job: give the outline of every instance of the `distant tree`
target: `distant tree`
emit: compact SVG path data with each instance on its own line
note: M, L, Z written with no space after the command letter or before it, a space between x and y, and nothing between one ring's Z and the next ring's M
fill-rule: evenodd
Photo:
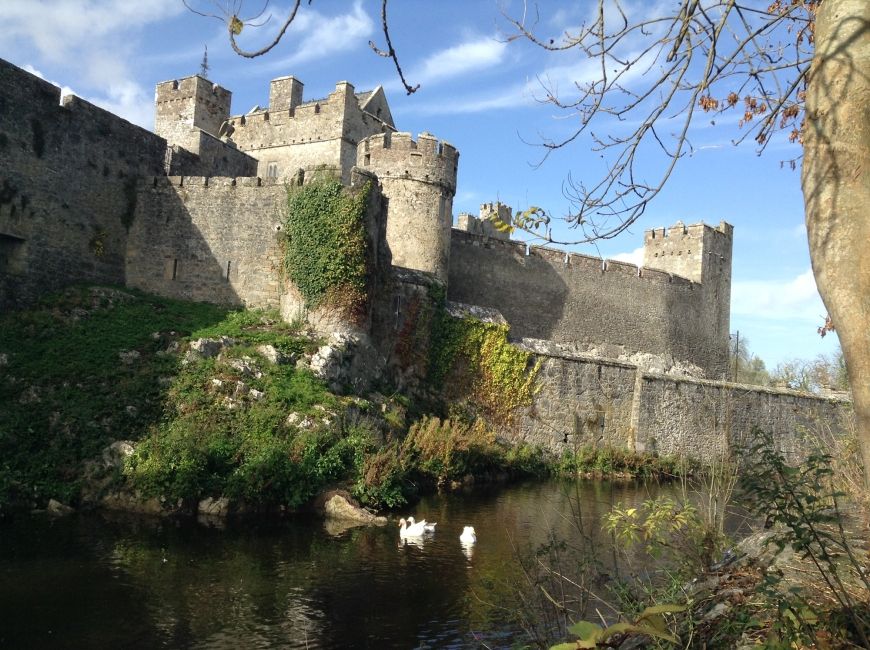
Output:
M839 335L851 382L866 484L870 488L870 257L865 253L870 236L870 46L870 2L866 0L676 0L671 10L658 3L631 3L627 0L597 0L592 19L577 29L552 35L538 29L537 15L528 11L507 20L516 31L512 38L525 39L548 51L573 51L595 64L600 72L593 81L575 83L571 97L546 88L546 100L576 120L576 130L565 138L541 142L546 152L577 144L588 133L594 150L606 153L607 173L590 183L569 178L565 190L574 207L564 219L578 230L577 242L614 237L636 221L667 181L679 161L692 151L688 128L699 118L710 119L726 111L741 111L739 143L751 137L762 152L778 130L803 147L792 165L802 158L801 178L811 258L817 285ZM225 21L232 48L243 56L259 56L277 45L296 16L302 0L294 0L285 23L268 46L252 53L241 50L234 39L246 24L255 24L257 17L241 18L243 0L210 0L221 15L198 11ZM514 226L530 230L553 242L549 215L537 207L518 214ZM394 61L408 93L415 91L404 79L388 34L387 0L382 0L381 15L387 50L372 49ZM661 174L647 181L639 162L659 155ZM628 133L594 131L603 118L623 121Z
M849 391L848 378L842 353L832 355L818 355L814 360L802 360L798 359L781 363L774 369L770 376L773 384L778 385L783 385L789 388L816 393L824 393L828 391Z
M730 368L732 369L733 381L740 383L765 386L771 384L771 378L762 359L750 351L748 339L736 332L731 335L730 356Z

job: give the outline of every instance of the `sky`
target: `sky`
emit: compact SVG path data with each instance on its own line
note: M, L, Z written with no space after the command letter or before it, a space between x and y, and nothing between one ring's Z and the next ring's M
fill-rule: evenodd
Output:
M383 85L398 129L416 134L427 130L461 150L454 212L478 213L480 203L498 200L518 210L540 205L556 218L571 211L563 190L567 179L594 184L606 169L608 152L596 152L590 139L580 139L545 158L541 142L566 136L577 126L577 119L542 101L549 87L570 100L575 82L593 78L597 71L576 51L550 53L517 38L505 16L519 16L524 9L521 0L393 0L389 6L390 35L408 81L421 89L407 96L390 61L371 52L370 40L385 49L378 0L303 0L296 18L280 44L267 54L251 61L232 53L222 21L190 13L179 0L2 0L4 29L0 45L1 57L141 126L152 130L154 87L159 82L198 73L207 46L210 79L233 92L232 114L247 113L254 105L268 106L269 79L291 74L304 82L305 100L327 96L342 79L361 91ZM724 116L715 123L703 116L689 132L694 154L680 159L666 186L635 224L617 238L569 248L588 254L640 263L644 231L678 222L718 224L722 219L734 225L731 327L771 369L788 359L808 359L837 351L836 335L821 339L816 332L826 313L813 280L804 225L800 172L783 163L800 155L799 147L779 138L760 156L752 144L733 145L741 133L735 119ZM541 0L527 15L540 33L557 36L580 25L589 16L591 1ZM274 18L262 27L246 26L238 41L252 50L268 42L289 11L291 0L271 0L266 13ZM627 125L611 119L596 125L598 136L623 133ZM671 2L624 1L628 11L652 11ZM652 181L660 171L661 160L649 156L638 168ZM242 19L260 13L264 0L243 0ZM567 240L578 236L554 218L554 234ZM189 0L192 6L215 13L211 0Z

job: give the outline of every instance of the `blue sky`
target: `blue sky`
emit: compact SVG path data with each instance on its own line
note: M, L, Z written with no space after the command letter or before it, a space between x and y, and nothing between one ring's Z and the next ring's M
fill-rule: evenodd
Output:
M391 35L409 82L422 85L416 94L406 97L391 62L370 52L369 39L383 46L377 0L319 0L303 6L284 39L271 53L250 61L231 52L222 23L189 13L179 0L4 0L4 35L0 42L0 56L146 128L153 127L153 96L155 83L196 73L207 44L211 79L233 91L233 113L245 113L254 105L268 105L269 79L291 73L305 83L305 99L326 96L338 80L348 80L360 91L384 85L399 131L428 131L456 145L461 153L455 212L477 212L480 203L499 199L518 210L537 204L558 217L569 209L562 190L566 176L594 182L607 163L586 139L558 151L542 163L541 138L566 135L577 122L538 100L544 96L542 80L570 97L573 80L588 78L592 70L577 52L546 53L521 40L510 40L511 28L501 13L518 16L524 6L517 0L393 0L390 5ZM635 260L646 229L683 222L717 224L724 219L735 226L731 329L738 330L770 368L787 359L812 357L837 350L836 336L820 339L815 330L826 313L815 289L807 248L799 173L780 163L800 155L799 147L777 140L759 157L750 143L736 147L730 143L742 133L732 119L700 119L690 133L696 153L680 162L664 191L650 204L640 220L618 238L573 248L589 254ZM539 30L555 36L583 21L591 2L540 1ZM253 49L265 43L291 4L289 0L271 0L270 9L277 15L266 27L244 30L240 43ZM614 121L597 126L599 136L626 127ZM661 161L650 159L641 170L653 177ZM247 14L258 13L263 0L246 0ZM624 7L649 10L649 3L629 0ZM557 229L555 233L569 239L573 233ZM197 7L209 8L207 0L199 0Z

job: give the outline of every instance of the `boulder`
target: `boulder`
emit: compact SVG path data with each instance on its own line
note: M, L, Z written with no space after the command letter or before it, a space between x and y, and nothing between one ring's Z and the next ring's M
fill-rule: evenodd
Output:
M66 516L71 514L76 511L71 507L60 502L54 499L50 499L46 509L48 513L54 516Z
M226 517L229 512L230 507L230 503L229 499L225 497L217 498L208 497L199 501L197 508L197 513L201 515L222 517Z
M365 524L383 525L387 523L386 517L376 516L353 502L350 498L338 492L333 492L320 499L323 504L320 511L323 516L328 519Z

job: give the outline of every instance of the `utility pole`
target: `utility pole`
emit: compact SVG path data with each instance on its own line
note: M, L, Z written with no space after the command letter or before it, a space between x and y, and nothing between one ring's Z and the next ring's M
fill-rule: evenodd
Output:
M733 380L736 384L738 377L739 348L739 330L736 331L735 340L734 365Z

